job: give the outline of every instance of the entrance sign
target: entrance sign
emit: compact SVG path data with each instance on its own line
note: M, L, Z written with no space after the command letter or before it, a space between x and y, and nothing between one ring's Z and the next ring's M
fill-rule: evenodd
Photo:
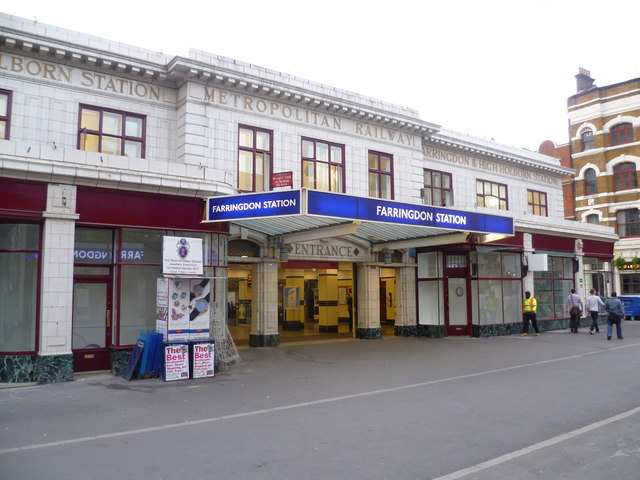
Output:
M273 217L287 215L302 215L331 217L359 221L365 221L473 232L514 235L513 219L510 217L457 210L364 197L358 197L342 194L305 189L280 192L271 192L233 196L211 197L207 199L207 215L206 222L229 221Z
M470 212L453 210L416 204L410 204L371 198L359 197L309 190L308 195L308 214L337 217L363 221L370 221L467 231L492 233L513 235L513 218Z
M291 215L298 215L302 213L301 204L301 190L291 190L274 192L233 196L208 197L207 202L207 217L205 221L230 221L234 220L267 217Z

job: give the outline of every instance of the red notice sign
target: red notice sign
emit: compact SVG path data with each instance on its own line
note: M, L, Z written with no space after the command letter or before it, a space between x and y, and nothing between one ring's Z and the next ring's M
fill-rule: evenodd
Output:
M281 172L273 174L271 180L271 188L286 187L292 187L293 185L292 176L292 172L290 171L288 172Z

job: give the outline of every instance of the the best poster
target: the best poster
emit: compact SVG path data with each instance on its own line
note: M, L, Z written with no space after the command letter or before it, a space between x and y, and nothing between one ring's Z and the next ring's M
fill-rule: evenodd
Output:
M192 351L193 358L192 359L192 378L197 378L214 377L214 344L212 343L193 343L192 346L193 350Z
M176 380L189 379L189 348L187 344L173 344L167 345L165 344L163 349L164 365L163 377L165 381L172 381Z

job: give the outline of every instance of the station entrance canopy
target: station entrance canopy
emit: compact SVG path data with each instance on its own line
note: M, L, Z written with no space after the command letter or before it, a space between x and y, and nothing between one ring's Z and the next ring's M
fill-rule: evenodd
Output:
M308 234L308 238L326 238L343 235L352 235L373 245L408 241L458 233L497 237L514 236L513 219L509 217L471 212L364 197L304 189L210 197L206 201L206 217L204 222L229 222L273 237Z

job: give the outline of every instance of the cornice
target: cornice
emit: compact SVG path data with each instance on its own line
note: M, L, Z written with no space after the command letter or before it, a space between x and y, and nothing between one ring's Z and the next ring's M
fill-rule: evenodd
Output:
M246 69L241 62L235 62L242 67L237 70L189 58L168 55L131 48L136 57L118 53L114 50L128 51L126 47L116 45L110 52L102 48L76 44L70 41L0 26L0 49L44 61L49 61L161 85L170 88L179 88L187 82L196 82L206 86L225 88L238 93L276 100L291 105L324 112L406 132L416 136L427 137L438 131L440 126L409 115L404 115L341 98L337 95L319 94L294 85L296 78L283 75L280 81L271 72L248 64ZM344 95L357 98L359 94L336 91ZM229 63L233 63L233 59L223 59ZM264 77L260 76L262 72L266 73Z
M550 161L558 161L560 160L535 152L531 152L462 134L441 131L423 140L423 144L441 147L468 155L473 155L490 160L518 165L531 169L540 170L555 175L562 176L575 175L574 169L552 164Z

